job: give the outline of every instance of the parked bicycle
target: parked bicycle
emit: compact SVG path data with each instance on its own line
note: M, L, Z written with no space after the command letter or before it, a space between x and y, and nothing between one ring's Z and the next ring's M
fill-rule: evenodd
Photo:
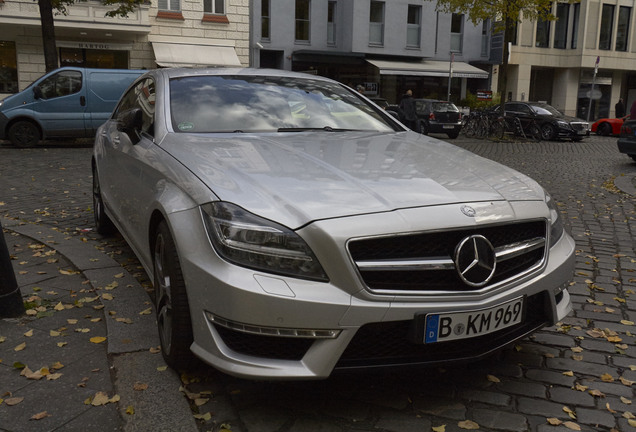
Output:
M505 134L511 134L517 137L521 137L538 141L542 138L541 130L536 121L532 119L523 121L516 117L508 116L504 117L496 110L473 111L468 115L463 117L461 132L467 137L474 137L480 139L487 138L493 140L501 140Z
M506 128L506 132L511 133L518 137L523 137L527 139L531 139L537 142L542 139L542 134L541 129L538 125L534 119L531 119L522 121L519 117L509 116L505 118Z

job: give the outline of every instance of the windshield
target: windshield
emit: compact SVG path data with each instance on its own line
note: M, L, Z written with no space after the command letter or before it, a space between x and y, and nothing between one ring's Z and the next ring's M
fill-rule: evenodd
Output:
M176 132L212 133L216 132L297 131L317 129L329 131L340 130L394 131L392 124L376 109L355 94L339 84L308 78L253 76L193 76L171 79L170 84L170 105L172 125Z
M433 101L432 106L434 112L458 112L458 108L452 103L448 102L434 102Z
M550 105L546 104L540 104L535 105L531 105L535 112L540 115L547 115L560 116L561 114L560 112Z

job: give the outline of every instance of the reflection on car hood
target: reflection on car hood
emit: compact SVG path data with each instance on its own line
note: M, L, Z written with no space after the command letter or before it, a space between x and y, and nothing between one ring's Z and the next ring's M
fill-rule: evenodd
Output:
M271 133L270 134L210 135L169 134L161 144L164 149L187 167L222 200L234 203L254 213L295 228L314 220L394 210L404 208L465 202L509 200L543 200L543 192L538 184L524 175L442 141L410 132L396 133L348 132Z

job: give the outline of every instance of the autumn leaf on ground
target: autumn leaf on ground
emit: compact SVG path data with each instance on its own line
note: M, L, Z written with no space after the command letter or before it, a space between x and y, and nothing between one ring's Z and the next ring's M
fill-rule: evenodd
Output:
M103 294L102 295L102 299L107 300L113 300L113 296L111 294L105 293Z
M146 383L142 383L136 382L133 387L134 390L137 391L143 391L147 389L148 388L148 384Z
M195 419L202 420L206 422L210 421L212 417L211 413L209 412L208 412L204 414L196 414L193 416ZM435 428L432 429L435 431ZM445 430L441 430L442 432Z
M447 425L439 425L441 426L432 427L432 432L446 432L446 428L444 427Z
M549 424L555 426L557 426L563 423L560 419L556 418L547 418L548 425Z
M470 430L474 430L479 429L479 425L476 423L470 420L465 420L458 423L458 426L462 429Z
M500 381L500 379L493 375L488 374L487 377L488 381L495 383L499 383Z
M578 383L574 386L575 390L581 391L581 392L585 391L590 387L582 385Z
M626 418L627 419L636 419L636 416L635 416L630 412L627 411L623 413L622 417Z
M151 347L149 350L150 353L156 354L161 352L161 351L160 347Z
M50 330L49 335L52 337L56 337L61 335L62 334L58 331L52 330Z
M613 382L614 380L614 379L609 373L605 373L600 377L602 381L607 382Z
M8 398L4 400L4 403L8 406L12 406L16 405L20 403L24 400L24 397L11 397L13 398Z
M79 274L79 272L77 271L69 270L65 270L61 269L60 268L59 273L65 275L70 275Z
M56 380L60 378L63 374L61 373L54 373L47 375L47 381L54 380Z
M632 381L627 379L623 377L620 377L619 380L622 384L627 386L631 386L636 383L636 381Z
M23 342L14 348L14 351L20 351L24 350L26 346L26 342Z
M0 343L2 343L6 341L6 337L0 336Z
M564 422L563 425L564 426L569 429L577 431L581 431L581 427L577 424L573 422L567 421L568 422Z
M144 310L140 312L139 311L139 315L148 315L152 313L152 308L149 308Z
M588 392L588 393L593 396L600 397L602 398L605 397L605 394L601 392L602 391L595 389L593 389Z
M576 419L576 415L569 407L565 406L562 407L563 411L567 413L572 419Z
M620 398L621 402L628 405L632 403L632 401L622 396Z
M134 415L135 411L133 405L132 407L131 405L126 408L125 413L129 415Z
M574 375L573 371L566 371L562 373L563 375L573 377L571 376L575 376Z
M47 417L48 417L52 416L45 411L42 412L38 413L33 415L30 419L31 420L40 420Z
M167 370L167 366L160 366L156 368L158 372L159 371L162 372Z
M120 396L119 395L115 395L111 398L104 392L97 392L90 402L91 405L96 406L105 405L109 403L114 403L119 401L120 400Z
M64 309L64 307L62 303L60 301L54 308L54 310L59 311L65 310Z
M90 338L90 342L97 344L104 342L107 338L105 337L98 336Z

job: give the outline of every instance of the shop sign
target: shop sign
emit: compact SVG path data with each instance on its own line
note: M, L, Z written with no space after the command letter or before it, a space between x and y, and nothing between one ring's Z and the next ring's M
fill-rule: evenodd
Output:
M492 99L492 91L488 90L477 90L477 99L480 100L484 100L491 101Z
M56 44L58 48L71 48L80 49L103 50L124 50L128 51L132 50L132 44L125 44L102 42L71 41L57 41Z

